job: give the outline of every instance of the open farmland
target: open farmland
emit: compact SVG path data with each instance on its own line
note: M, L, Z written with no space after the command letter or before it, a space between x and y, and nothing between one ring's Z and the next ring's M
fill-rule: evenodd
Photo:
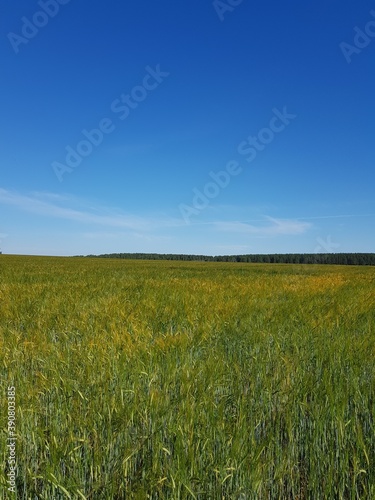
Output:
M16 387L17 470L17 499L68 499L278 499L375 498L375 267L362 267L241 264L6 256L0 255L0 324L2 423L0 488L3 498L15 498L7 490L7 386Z

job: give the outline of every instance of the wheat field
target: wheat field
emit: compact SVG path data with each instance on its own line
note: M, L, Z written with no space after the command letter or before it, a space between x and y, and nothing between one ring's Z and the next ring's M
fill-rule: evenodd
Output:
M301 499L375 499L375 267L146 261L76 258L29 257L0 255L0 323L2 428L0 486L2 498L15 498L7 484L7 387L14 386L16 395L17 470L16 485L18 499Z

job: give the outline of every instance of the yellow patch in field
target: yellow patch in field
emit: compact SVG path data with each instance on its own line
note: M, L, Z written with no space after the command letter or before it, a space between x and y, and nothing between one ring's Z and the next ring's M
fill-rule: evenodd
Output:
M284 290L289 291L301 293L303 291L317 293L332 289L333 290L339 288L345 284L346 282L345 278L339 274L328 274L330 275L319 276L299 277L297 276L292 278L283 286Z
M179 333L173 335L169 334L170 335L164 335L160 337L155 340L155 345L161 349L162 351L167 350L172 347L182 346L186 344L187 338L187 336L183 334Z

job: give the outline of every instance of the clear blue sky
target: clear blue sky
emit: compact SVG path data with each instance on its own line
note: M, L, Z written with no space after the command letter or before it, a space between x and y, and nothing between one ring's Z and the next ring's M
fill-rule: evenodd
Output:
M4 253L61 255L118 252L199 253L205 254L337 251L342 252L375 252L375 139L375 70L375 4L370 1L317 0L308 2L269 0L256 1L212 0L167 1L139 0L135 2L43 1L20 0L2 5L0 54L1 58L0 245Z

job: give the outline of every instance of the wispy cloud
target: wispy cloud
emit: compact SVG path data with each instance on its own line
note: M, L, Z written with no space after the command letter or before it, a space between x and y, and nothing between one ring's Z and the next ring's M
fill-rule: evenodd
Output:
M158 230L158 237L167 238L166 234L162 235L159 231L171 229L186 229L184 222L178 217L172 217L162 213L158 214L142 215L127 213L117 207L107 207L67 194L60 194L34 191L26 194L0 188L0 204L15 208L24 212L46 218L58 219L86 225L82 236L87 239L116 239L126 237L134 240L146 240L151 234L153 242ZM226 213L229 220L202 221L191 224L190 228L197 226L206 226L216 233L230 232L235 234L252 235L256 237L275 237L285 235L302 235L313 227L313 220L360 217L371 217L375 214L368 214L356 215L352 214L340 215L327 215L289 218L275 218L265 215L253 219L243 220L241 216L247 211L244 207L239 207L236 215L233 207L227 211L222 206L220 213L223 217ZM246 250L232 245L232 252ZM8 235L0 232L0 239L6 239ZM251 207L253 213L256 207Z
M303 234L311 227L310 223L292 219L277 219L266 216L265 219L269 222L265 225L255 225L236 221L218 222L214 224L215 228L219 231L224 231L237 233L241 233L264 236L291 235Z
M167 236L158 236L156 237L147 233L142 233L131 231L120 231L122 230L114 232L104 231L95 231L83 232L82 237L86 239L97 240L107 240L105 241L114 240L118 240L120 241L127 238L128 239L130 238L133 242L138 240L142 241L153 242L157 240L164 241L169 241L171 238Z
M41 200L45 200L57 202L61 202L68 201L69 197L65 195L43 191L33 191L29 194L33 197Z
M241 253L245 253L249 252L251 248L247 245L216 245L214 248L215 253L223 253L230 254Z
M84 206L79 209L66 206L76 204L77 200L71 199L50 193L33 193L29 195L25 195L13 192L0 188L0 204L11 206L24 211L42 216L69 220L73 222L113 227L137 231L149 231L160 228L173 227L182 225L179 219L150 217L142 217L130 214L125 214L118 210L114 209Z

